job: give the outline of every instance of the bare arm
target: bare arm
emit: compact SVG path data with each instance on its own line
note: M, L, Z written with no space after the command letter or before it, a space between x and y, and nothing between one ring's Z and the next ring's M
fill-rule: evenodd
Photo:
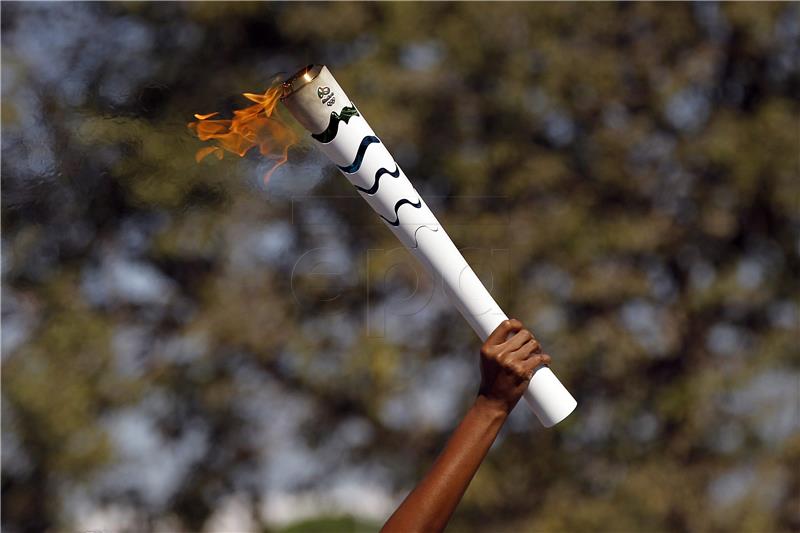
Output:
M510 412L518 401L537 367L550 362L550 357L542 353L539 344L519 320L506 320L494 331L482 346L480 360L482 380L477 399L458 426L428 473L389 519L382 529L382 533L425 533L442 531L445 527Z

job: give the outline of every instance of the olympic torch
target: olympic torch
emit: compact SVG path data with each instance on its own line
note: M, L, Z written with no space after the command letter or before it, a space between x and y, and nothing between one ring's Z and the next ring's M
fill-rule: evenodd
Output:
M434 277L441 278L446 293L482 341L507 317L475 274L439 222L380 140L325 66L309 65L283 83L281 101L300 124L308 131L321 151L330 158L397 237ZM545 427L551 427L565 418L575 409L577 402L548 367L542 366L536 370L524 395L527 403Z

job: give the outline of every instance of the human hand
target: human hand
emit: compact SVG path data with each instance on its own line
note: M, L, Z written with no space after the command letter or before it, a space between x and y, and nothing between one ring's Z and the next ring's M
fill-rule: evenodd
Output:
M478 397L480 401L506 414L510 413L526 389L529 382L537 368L551 362L550 356L542 352L541 347L530 331L526 329L519 320L511 319L504 321L492 332L483 345L480 352L481 382Z

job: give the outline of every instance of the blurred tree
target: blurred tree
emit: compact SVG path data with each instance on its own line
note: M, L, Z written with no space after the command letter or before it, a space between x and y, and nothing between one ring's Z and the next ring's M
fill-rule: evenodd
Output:
M274 74L313 62L328 63L458 242L486 265L484 250L507 249L490 273L502 307L531 325L554 356L558 374L579 399L579 410L555 430L541 431L521 407L482 469L453 522L453 531L787 531L800 529L800 374L798 366L800 21L797 4L512 4L6 3L2 4L3 528L8 531L87 529L96 524L128 524L132 530L211 528L231 497L245 502L238 518L264 530L286 500L295 515L328 512L287 497L311 492L333 512L385 512L430 464L476 388L476 341L469 330L423 277L418 295L410 297L419 271L352 191L303 144L265 187L257 158L193 163L198 144L184 128L192 113L239 106L241 91L259 91ZM361 530L354 519L321 518L296 530ZM308 266L317 259L333 269L326 280ZM398 299L410 309L406 317L385 312Z

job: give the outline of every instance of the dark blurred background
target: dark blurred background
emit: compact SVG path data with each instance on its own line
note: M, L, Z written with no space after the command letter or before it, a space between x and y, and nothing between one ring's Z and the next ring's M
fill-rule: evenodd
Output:
M478 339L345 180L305 143L290 151L290 162L264 184L266 162L257 158L193 161L200 144L185 127L194 114L244 106L241 91L262 92L274 75L314 63L327 64L484 278L505 310L531 326L554 358L554 370L580 402L574 415L546 431L520 404L454 516L450 530L470 532L764 532L800 530L800 363L798 352L800 221L800 12L798 4L502 4L2 3L2 530L373 531L426 470L476 393Z

